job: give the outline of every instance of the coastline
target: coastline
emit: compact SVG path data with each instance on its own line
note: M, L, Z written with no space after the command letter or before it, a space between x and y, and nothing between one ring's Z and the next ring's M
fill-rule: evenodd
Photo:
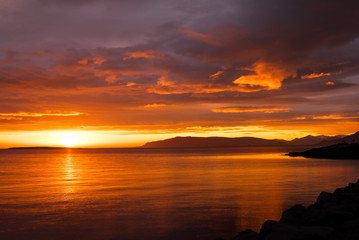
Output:
M314 148L307 150L303 152L291 152L285 155L287 155L292 157L303 156L301 157L312 158L316 158L337 159L359 159L359 143L339 143L337 144L323 147L319 148Z
M296 205L282 212L282 218L278 221L268 220L264 222L259 232L248 229L239 233L233 240L335 240L352 240L359 239L359 181L355 183L349 183L347 187L337 188L333 193L323 192L320 193L315 203L307 207L300 205Z

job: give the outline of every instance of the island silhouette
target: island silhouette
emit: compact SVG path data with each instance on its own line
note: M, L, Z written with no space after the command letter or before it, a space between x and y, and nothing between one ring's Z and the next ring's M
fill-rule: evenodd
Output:
M238 147L261 146L324 146L331 143L337 143L342 142L343 139L348 136L343 135L333 136L327 136L323 135L317 136L308 135L308 136L301 138L296 138L290 141L286 140L278 139L267 139L252 137L239 137L235 138L221 137L193 137L189 136L185 137L176 137L168 139L156 141L149 142L143 145L142 148L187 148L222 147Z
M339 159L359 159L359 132L352 135L347 136L338 141L334 142L335 144L318 148L313 148L309 150L302 152L291 152L287 154L290 156L301 156L309 158L316 158Z

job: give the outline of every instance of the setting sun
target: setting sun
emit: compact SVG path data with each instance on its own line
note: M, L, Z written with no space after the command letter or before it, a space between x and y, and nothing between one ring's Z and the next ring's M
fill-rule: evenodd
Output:
M80 142L80 138L74 134L67 134L62 137L60 141L62 142L60 143L66 147L72 147L77 146Z

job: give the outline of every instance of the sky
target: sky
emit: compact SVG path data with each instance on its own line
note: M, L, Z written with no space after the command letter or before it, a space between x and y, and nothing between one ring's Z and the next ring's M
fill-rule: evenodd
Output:
M0 147L44 145L55 146L90 146L105 147L138 146L148 141L178 136L221 136L232 137L251 136L256 137L290 139L307 135L327 135L350 134L359 131L359 2L355 0L272 0L268 1L256 0L51 0L0 0Z

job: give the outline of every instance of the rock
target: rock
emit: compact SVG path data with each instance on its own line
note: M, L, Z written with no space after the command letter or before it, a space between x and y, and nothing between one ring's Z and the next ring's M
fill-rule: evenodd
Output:
M348 240L355 240L359 239L359 218L346 222L342 227L337 233L335 237L336 239L340 239L340 238Z
M325 226L334 226L332 227L339 226L342 222L353 220L355 217L355 215L349 212L339 211L332 210L328 210L326 211L325 211L321 214L320 225Z
M326 239L334 233L334 229L330 227L316 226L311 226L309 227L305 227L302 229L302 233L304 237L303 239Z
M304 206L300 205L296 205L288 209L283 212L280 221L281 222L292 225L304 225L307 220L307 211L308 211Z
M292 226L288 224L270 220L268 220L263 224L261 229L260 232L260 239L264 239L269 240L273 239L280 240L292 240L297 239L296 237L300 232L300 230L296 227Z
M329 227L315 226L306 227L300 226L295 226L280 222L272 221L266 221L263 225L260 231L260 239L271 240L324 240L328 238L334 231L334 229Z
M322 209L328 207L329 204L332 200L333 196L332 196L333 194L326 192L321 192L317 199L316 204L315 202L315 207L318 207Z
M350 183L347 187L335 189L334 193L322 192L318 197L315 203L307 208L301 205L296 205L288 209L283 212L280 221L276 221L268 220L263 224L259 234L251 230L244 231L238 234L233 240L359 240L359 181L356 183Z
M250 229L247 229L247 230L240 232L237 236L232 239L234 240L258 240L259 238L259 234L256 232Z

